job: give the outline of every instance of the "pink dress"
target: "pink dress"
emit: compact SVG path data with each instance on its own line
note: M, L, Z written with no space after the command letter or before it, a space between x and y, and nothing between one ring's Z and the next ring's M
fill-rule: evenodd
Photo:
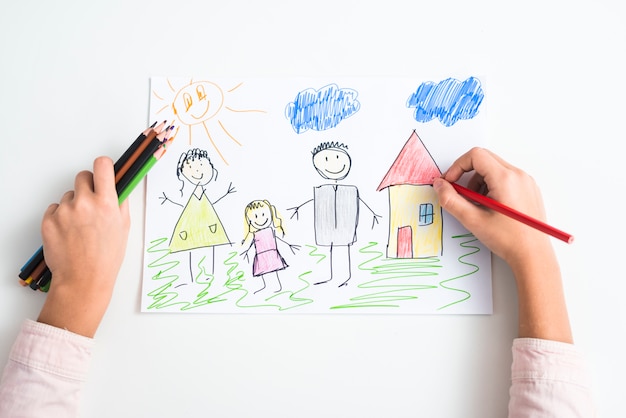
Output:
M278 251L275 234L275 230L272 228L265 228L254 233L254 244L256 252L253 262L252 273L253 271L253 276L260 276L264 274L284 269L289 266L288 265Z

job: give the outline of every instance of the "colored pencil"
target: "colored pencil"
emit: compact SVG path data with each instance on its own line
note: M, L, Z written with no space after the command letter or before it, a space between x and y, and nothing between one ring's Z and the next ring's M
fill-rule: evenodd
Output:
M131 156L134 152L140 145L150 132L156 126L157 122L155 121L153 124L140 134L128 149L124 153L114 164L114 170L116 173L119 172L122 166Z
M32 273L36 267L38 265L42 262L44 258L43 251L43 245L34 254L24 265L21 269L18 276L23 280L27 280Z
M116 174L116 190L118 194L118 202L122 203L163 154L166 146L173 140L173 125L164 130L165 121L156 126L156 122L141 133L124 153L114 164L114 170ZM18 275L23 286L27 286L35 290L48 291L52 277L51 273L46 264L42 245L22 267ZM125 185L118 184L124 178ZM131 170L133 174L127 174Z
M478 193L456 183L451 183L452 185L459 194L477 203L493 210L525 224L549 235L570 244L575 240L573 236L543 222L520 212L482 194Z
M118 195L125 189L153 154L162 146L164 141L166 141L171 131L170 126L157 135L144 147L142 151L135 160L131 162L130 166L116 183L116 188Z
M162 156L166 150L165 145L156 151L150 156L148 160L141 168L124 189L119 195L119 199L120 203L127 198L127 197L144 178L150 170Z
M141 154L144 150L154 139L160 132L158 132L155 130L151 130L132 153L121 166L119 170L115 172L115 179L116 185L122 177L128 170Z

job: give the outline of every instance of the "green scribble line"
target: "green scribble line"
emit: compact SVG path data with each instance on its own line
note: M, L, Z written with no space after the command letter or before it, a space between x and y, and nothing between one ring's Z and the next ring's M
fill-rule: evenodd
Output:
M319 259L314 262L318 264L328 257L323 253L319 253L319 248L316 246L306 244L305 246L309 248L310 250L308 254L310 256Z
M283 307L279 305L276 305L280 311L284 311L309 304L314 302L313 299L301 297L296 297L296 295L302 292L311 287L310 282L303 277L313 272L309 270L297 276L298 280L303 281L305 286L294 292L290 291L286 291L280 292L267 298L266 301L269 301L278 297L285 294L289 294L288 299L297 303L287 307Z
M460 263L473 268L473 270L464 274L448 279L444 280L439 283L442 288L464 294L465 296L460 299L445 305L436 310L442 310L454 305L461 303L471 298L471 293L465 290L449 286L446 284L463 278L468 277L476 273L480 270L479 266L470 262L463 261L464 259L480 251L480 247L470 244L473 242L479 241L470 233L461 235L453 236L454 239L471 238L470 240L460 242L460 247L468 249L472 249L474 250L457 257Z
M264 299L264 303L258 303L248 304L238 303L237 306L243 308L275 308L279 311L285 311L303 306L314 302L313 299L297 296L299 293L303 292L311 286L310 282L303 277L313 272L310 271L306 271L296 277L298 280L304 283L304 286L296 291L284 291L276 293ZM289 301L294 302L294 304L287 306L283 306L283 304L277 303L271 300L283 297L286 295ZM241 297L238 301L239 303L245 298Z
M198 264L201 272L195 278L196 283L205 285L203 289L197 294L197 298L192 302L181 308L181 311L189 310L217 303L223 302L228 300L227 296L233 292L244 291L243 298L247 292L241 284L243 272L239 271L233 274L239 265L237 261L232 261L238 252L230 252L223 263L227 268L226 281L222 287L215 286L215 276L207 272L205 268L202 264L206 257L202 257ZM219 292L213 296L210 296L210 291L212 287ZM202 276L207 277L207 282L201 279ZM220 292L223 288L225 290Z
M352 297L349 303L329 307L332 310L354 308L400 308L399 302L418 299L418 295L407 294L407 292L414 292L423 290L436 289L436 285L412 283L408 284L394 283L400 279L410 279L437 276L438 272L430 271L420 271L420 269L432 269L441 268L439 258L413 259L409 261L405 259L389 259L384 257L384 253L377 250L371 250L379 243L371 242L359 250L360 254L369 255L368 259L358 265L358 269L374 276L384 276L359 284L358 289L373 290L373 293Z
M167 247L164 249L158 249L158 247L169 239L166 238L161 238L151 241L147 251L148 254L153 254L164 253L154 261L148 264L148 268L159 268L158 273L152 276L150 280L167 280L163 285L151 291L147 295L153 298L153 302L146 308L150 309L171 306L176 303L170 303L178 297L178 292L170 292L168 291L179 278L177 274L169 275L164 274L181 264L176 260L172 261L162 262L171 252ZM159 269L164 266L168 266L165 270Z
M236 261L232 261L237 253L231 251L223 264L228 267L226 282L221 287L216 284L215 276L207 271L203 264L206 259L204 255L197 263L198 272L194 278L194 283L202 286L192 301L177 300L181 295L175 288L174 284L181 277L177 275L164 276L164 273L180 265L180 261L161 262L171 253L169 248L159 250L157 247L166 242L168 238L161 238L151 242L151 246L146 250L150 254L164 253L158 259L147 265L151 268L158 268L162 266L168 266L167 270L160 270L156 275L152 276L152 280L172 279L146 294L154 300L147 309L160 309L176 307L181 311L187 311L212 304L227 301L229 293L240 291L246 292L241 284L243 272L239 271L235 272L239 265ZM211 291L218 291L212 295Z

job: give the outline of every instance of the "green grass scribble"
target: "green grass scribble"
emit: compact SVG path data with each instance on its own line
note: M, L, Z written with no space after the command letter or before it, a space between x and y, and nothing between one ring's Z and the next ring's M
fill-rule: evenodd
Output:
M295 291L286 290L272 295L266 298L263 303L255 303L248 305L241 304L243 297L238 300L237 306L244 308L276 308L280 311L285 311L309 304L314 302L313 299L297 296L299 293L303 292L311 286L310 282L304 277L313 272L309 270L297 276L297 278L304 286Z
M434 270L441 267L439 258L409 259L394 259L384 258L384 253L373 249L379 243L371 242L358 251L362 254L369 255L368 259L359 265L358 269L374 276L383 276L357 285L358 288L371 291L363 295L350 298L350 303L333 306L329 309L364 308L381 307L379 308L399 307L399 301L413 300L419 298L415 292L437 288L436 284L416 283L414 279L425 278L439 275Z
M439 283L442 288L456 292L463 293L464 297L440 307L438 310L442 310L467 300L471 298L471 294L465 290L449 286L446 284L454 281L471 276L479 271L479 267L475 264L464 261L465 258L470 256L479 252L480 248L470 243L478 241L473 234L469 233L467 234L454 236L451 238L457 239L472 238L465 241L461 241L459 245L463 248L470 249L470 251L457 258L460 263L470 267L471 271L449 279L444 280Z

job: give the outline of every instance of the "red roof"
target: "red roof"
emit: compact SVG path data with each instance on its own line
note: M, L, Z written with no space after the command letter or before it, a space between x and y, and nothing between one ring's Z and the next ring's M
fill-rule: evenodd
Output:
M389 170L376 190L378 191L390 186L403 184L420 185L432 185L433 179L440 176L441 172L431 155L415 131L413 131L411 135L400 152Z

